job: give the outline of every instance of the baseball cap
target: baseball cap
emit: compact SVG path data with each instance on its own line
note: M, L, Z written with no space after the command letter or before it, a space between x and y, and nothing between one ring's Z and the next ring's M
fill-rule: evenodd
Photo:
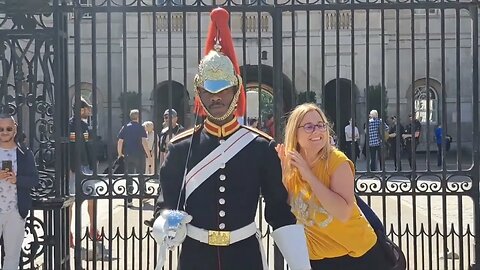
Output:
M172 117L176 117L177 115L177 113L175 109L171 109L171 113ZM170 114L170 110L168 109L164 112L163 116L168 116Z

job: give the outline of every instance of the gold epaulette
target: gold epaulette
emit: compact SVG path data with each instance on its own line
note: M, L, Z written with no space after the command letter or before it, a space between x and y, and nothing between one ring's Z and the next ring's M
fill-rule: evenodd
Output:
M193 128L187 130L173 137L170 141L170 143L175 143L181 141L183 139L193 135L193 133L199 129L200 127L200 125L198 125Z
M251 126L241 126L253 132L258 134L260 136L270 141L274 139L274 138L269 135L266 133L258 129L250 127Z

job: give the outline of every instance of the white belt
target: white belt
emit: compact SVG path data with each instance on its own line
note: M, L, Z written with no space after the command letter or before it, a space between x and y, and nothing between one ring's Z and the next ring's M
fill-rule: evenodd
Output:
M187 235L192 238L200 242L208 244L214 246L227 246L245 239L257 233L257 228L255 222L253 222L248 225L233 231L219 231L207 230L196 227L190 224L187 224Z

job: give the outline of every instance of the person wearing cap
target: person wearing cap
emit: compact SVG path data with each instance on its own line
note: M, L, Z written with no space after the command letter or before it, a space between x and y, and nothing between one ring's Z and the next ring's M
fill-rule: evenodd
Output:
M182 248L179 260L179 269L186 270L200 269L217 270L223 269L234 270L268 270L255 220L260 194L264 199L265 220L273 227L272 236L287 262L292 270L311 270L303 225L297 224L288 202L288 194L282 182L281 164L275 149L275 143L271 137L256 129L238 124L238 117L245 115L245 94L228 23L230 15L224 8L216 8L210 13L211 21L206 43L205 55L201 61L194 82L196 94L195 101L196 114L206 118L202 124L179 135L172 139L168 147L169 151L160 170L161 193L155 208L155 220L152 231L159 248L158 270L163 266L165 248L171 249L181 244Z
M160 162L163 162L167 149L168 142L175 136L186 130L182 125L178 123L178 117L177 113L175 109L170 109L172 110L166 109L163 115L164 121L164 127L161 132L159 146L160 144ZM170 128L170 123L172 124ZM171 122L170 121L171 118Z
M81 173L87 175L92 174L92 171L95 160L92 149L94 140L90 125L88 121L92 114L92 105L81 96L80 103L80 129L78 134L82 135L79 139L81 146L80 145L79 162L79 168ZM69 191L70 195L75 195L76 191L76 176L77 162L76 143L77 139L76 124L77 119L74 113L69 120L68 128L69 128L69 157L70 162L69 181ZM90 223L90 237L96 237L99 241L101 237L99 232L93 228L94 206L94 200L87 200L88 208L87 206ZM72 232L70 232L70 246L74 247L74 240ZM72 207L70 207L70 213L69 218L71 224L72 214Z

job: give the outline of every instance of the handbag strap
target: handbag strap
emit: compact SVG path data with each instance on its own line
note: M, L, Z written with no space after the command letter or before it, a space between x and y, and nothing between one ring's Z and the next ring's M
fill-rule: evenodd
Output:
M355 194L355 199L356 197L357 204L369 223L375 231L378 231L383 233L384 234L386 233L385 228L379 218L372 209L359 195Z

